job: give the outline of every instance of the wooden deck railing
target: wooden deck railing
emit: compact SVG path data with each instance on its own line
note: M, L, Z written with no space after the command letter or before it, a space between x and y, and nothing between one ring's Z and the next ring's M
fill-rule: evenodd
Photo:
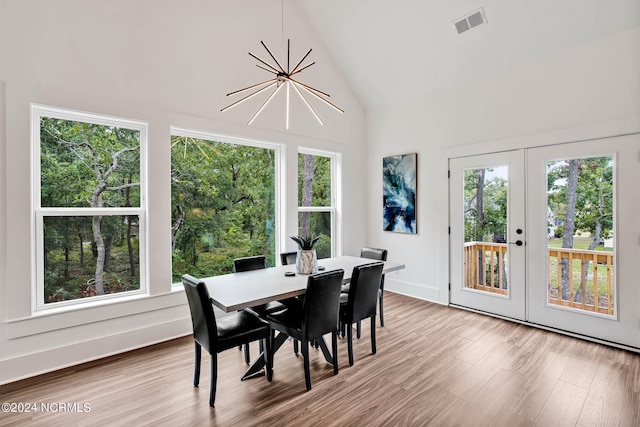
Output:
M508 284L506 272L507 266L507 260L505 256L507 249L507 243L467 242L464 248L465 278L464 282L466 287L504 295L508 295Z
M594 251L558 248L549 248L548 285L548 303L606 314L613 314L613 252ZM563 297L562 286L562 260L566 260L567 275L570 285Z
M605 314L613 314L614 310L613 295L613 252L608 252L558 248L549 248L548 253L549 258L548 267L548 302L552 304ZM499 294L507 295L509 286L506 273L508 267L507 244L503 243L475 242L467 242L464 247L465 276L464 281L466 287ZM562 260L566 260L568 286L564 296L562 290Z

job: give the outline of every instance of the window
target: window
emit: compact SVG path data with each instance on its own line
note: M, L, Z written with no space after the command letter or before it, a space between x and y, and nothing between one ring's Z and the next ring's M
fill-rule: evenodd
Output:
M200 277L208 277L233 272L233 258L260 255L266 256L268 265L275 266L277 231L279 149L277 145L218 136L173 128L171 138L172 264L173 283L178 283L182 274L188 273Z
M301 149L298 155L298 235L314 235L320 237L315 247L318 258L326 258L336 255L336 178L336 154Z
M32 131L34 159L34 186L36 273L35 310L145 292L144 234L145 212L144 153L147 129L145 123L36 105L32 107Z

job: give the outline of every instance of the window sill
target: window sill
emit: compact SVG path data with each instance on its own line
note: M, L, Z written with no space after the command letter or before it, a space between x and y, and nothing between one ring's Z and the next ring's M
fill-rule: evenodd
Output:
M94 323L155 311L186 304L186 299L183 292L176 292L180 289L173 288L171 292L163 294L150 296L145 294L115 299L92 302L86 304L69 306L36 312L32 316L18 319L10 319L6 321L9 339L15 339Z

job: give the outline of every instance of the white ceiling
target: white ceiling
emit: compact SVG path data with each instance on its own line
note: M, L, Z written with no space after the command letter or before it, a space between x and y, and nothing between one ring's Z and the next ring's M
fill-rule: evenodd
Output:
M584 43L640 25L640 0L484 0L480 2L469 0L297 0L339 68L368 110L376 109L422 97L439 90L510 69ZM454 21L481 7L485 10L488 23L458 35L453 25Z

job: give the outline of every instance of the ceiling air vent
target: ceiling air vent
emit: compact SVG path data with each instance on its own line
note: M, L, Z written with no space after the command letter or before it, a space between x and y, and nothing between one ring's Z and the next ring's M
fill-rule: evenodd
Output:
M454 20L454 25L458 34L462 33L483 23L487 22L484 12L483 7L474 11L455 21Z

